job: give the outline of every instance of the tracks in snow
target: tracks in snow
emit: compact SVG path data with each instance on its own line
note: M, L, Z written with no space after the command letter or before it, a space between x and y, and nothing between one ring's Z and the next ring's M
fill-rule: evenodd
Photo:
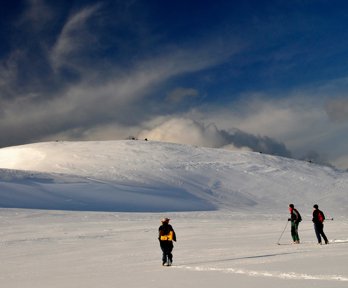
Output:
M340 275L314 275L302 273L288 272L278 272L258 271L248 270L236 268L221 268L211 267L189 266L180 265L178 266L173 266L173 268L190 270L200 272L219 272L224 273L239 274L254 277L270 277L282 279L293 280L310 280L331 281L347 281L348 283L348 278Z

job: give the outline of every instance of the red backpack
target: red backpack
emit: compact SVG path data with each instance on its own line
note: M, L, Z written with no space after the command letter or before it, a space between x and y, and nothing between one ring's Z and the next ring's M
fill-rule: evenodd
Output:
M323 223L325 218L322 212L320 211L318 211L318 219L320 223Z

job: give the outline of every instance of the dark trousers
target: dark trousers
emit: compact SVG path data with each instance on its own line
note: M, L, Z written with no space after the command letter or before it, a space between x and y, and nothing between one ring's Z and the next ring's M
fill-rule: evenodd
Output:
M314 223L314 228L316 236L318 240L318 243L321 243L321 237L322 237L327 245L328 241L328 240L323 230L324 226L323 223Z
M298 229L299 223L297 223L293 221L291 221L291 235L294 242L297 241L299 241L300 240L298 232Z
M169 261L172 262L173 258L172 251L174 246L172 241L160 241L160 246L163 253L162 255L162 259L163 263L165 263Z

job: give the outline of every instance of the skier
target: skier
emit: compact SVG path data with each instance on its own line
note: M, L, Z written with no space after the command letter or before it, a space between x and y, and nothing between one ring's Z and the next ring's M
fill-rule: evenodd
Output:
M319 208L317 204L316 203L313 207L313 216L312 220L314 224L314 228L316 236L318 240L318 244L322 245L321 237L321 235L325 242L327 245L329 242L323 230L324 226L323 221L324 223L325 218L324 214Z
M173 245L173 241L176 241L176 235L173 228L169 223L170 219L169 218L165 218L161 220L162 224L159 228L159 235L158 237L160 244L161 249L163 253L162 259L162 263L163 267L165 265L169 266L172 264L173 258L172 251L174 246Z
M287 221L291 221L291 234L293 241L294 244L299 244L300 242L300 240L298 232L298 228L299 224L302 220L302 218L300 214L296 208L295 210L294 204L289 204L290 219L289 217Z

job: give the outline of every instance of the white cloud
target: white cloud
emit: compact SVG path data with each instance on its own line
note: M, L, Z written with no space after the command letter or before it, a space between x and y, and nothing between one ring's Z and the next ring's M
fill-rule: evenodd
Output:
M348 168L348 162L344 160L346 153L346 144L348 140L348 123L346 116L347 102L345 98L337 98L331 99L334 94L327 90L327 82L325 87L318 87L315 89L305 89L277 97L274 95L261 94L255 95L244 95L239 102L227 103L223 106L219 105L214 106L210 105L199 109L197 108L183 115L197 121L204 121L207 123L215 123L219 129L229 131L235 127L247 133L254 135L266 135L279 142L284 143L296 158L301 158L306 155L311 151L315 151L319 155L320 161L326 161L340 168ZM341 91L335 91L340 96Z
M63 65L71 65L70 59L72 55L75 55L81 51L89 49L94 43L95 38L91 32L86 28L86 25L90 19L94 16L96 12L100 9L101 5L97 4L92 6L84 8L71 16L65 24L51 52L51 60L54 68L58 68Z
M236 129L232 132L221 130L213 123L206 125L202 122L195 121L188 118L169 118L160 120L164 121L151 129L144 130L139 133L138 138L168 142L179 143L215 148L221 148L233 150L243 150L263 152L270 154L274 154L284 156L290 156L290 153L283 144L276 141L268 137L258 136L246 133L240 130Z
M173 118L169 119L158 126L154 128L149 130L145 130L139 133L138 138L147 138L153 140L169 142L176 143L182 143L192 145L212 147L220 147L224 145L224 140L219 133L216 127L213 125L204 126L203 124L186 118Z
M293 149L302 146L304 142L311 142L312 132L320 131L327 122L327 118L322 105L324 101L314 99L309 94L308 98L295 95L287 95L278 99L270 95L252 95L244 95L239 102L226 103L222 107L221 105L211 106L205 108L192 110L188 115L194 119L201 121L204 119L208 122L213 122L221 128L228 131L232 128L236 127L241 130L255 135L266 135L283 142Z

